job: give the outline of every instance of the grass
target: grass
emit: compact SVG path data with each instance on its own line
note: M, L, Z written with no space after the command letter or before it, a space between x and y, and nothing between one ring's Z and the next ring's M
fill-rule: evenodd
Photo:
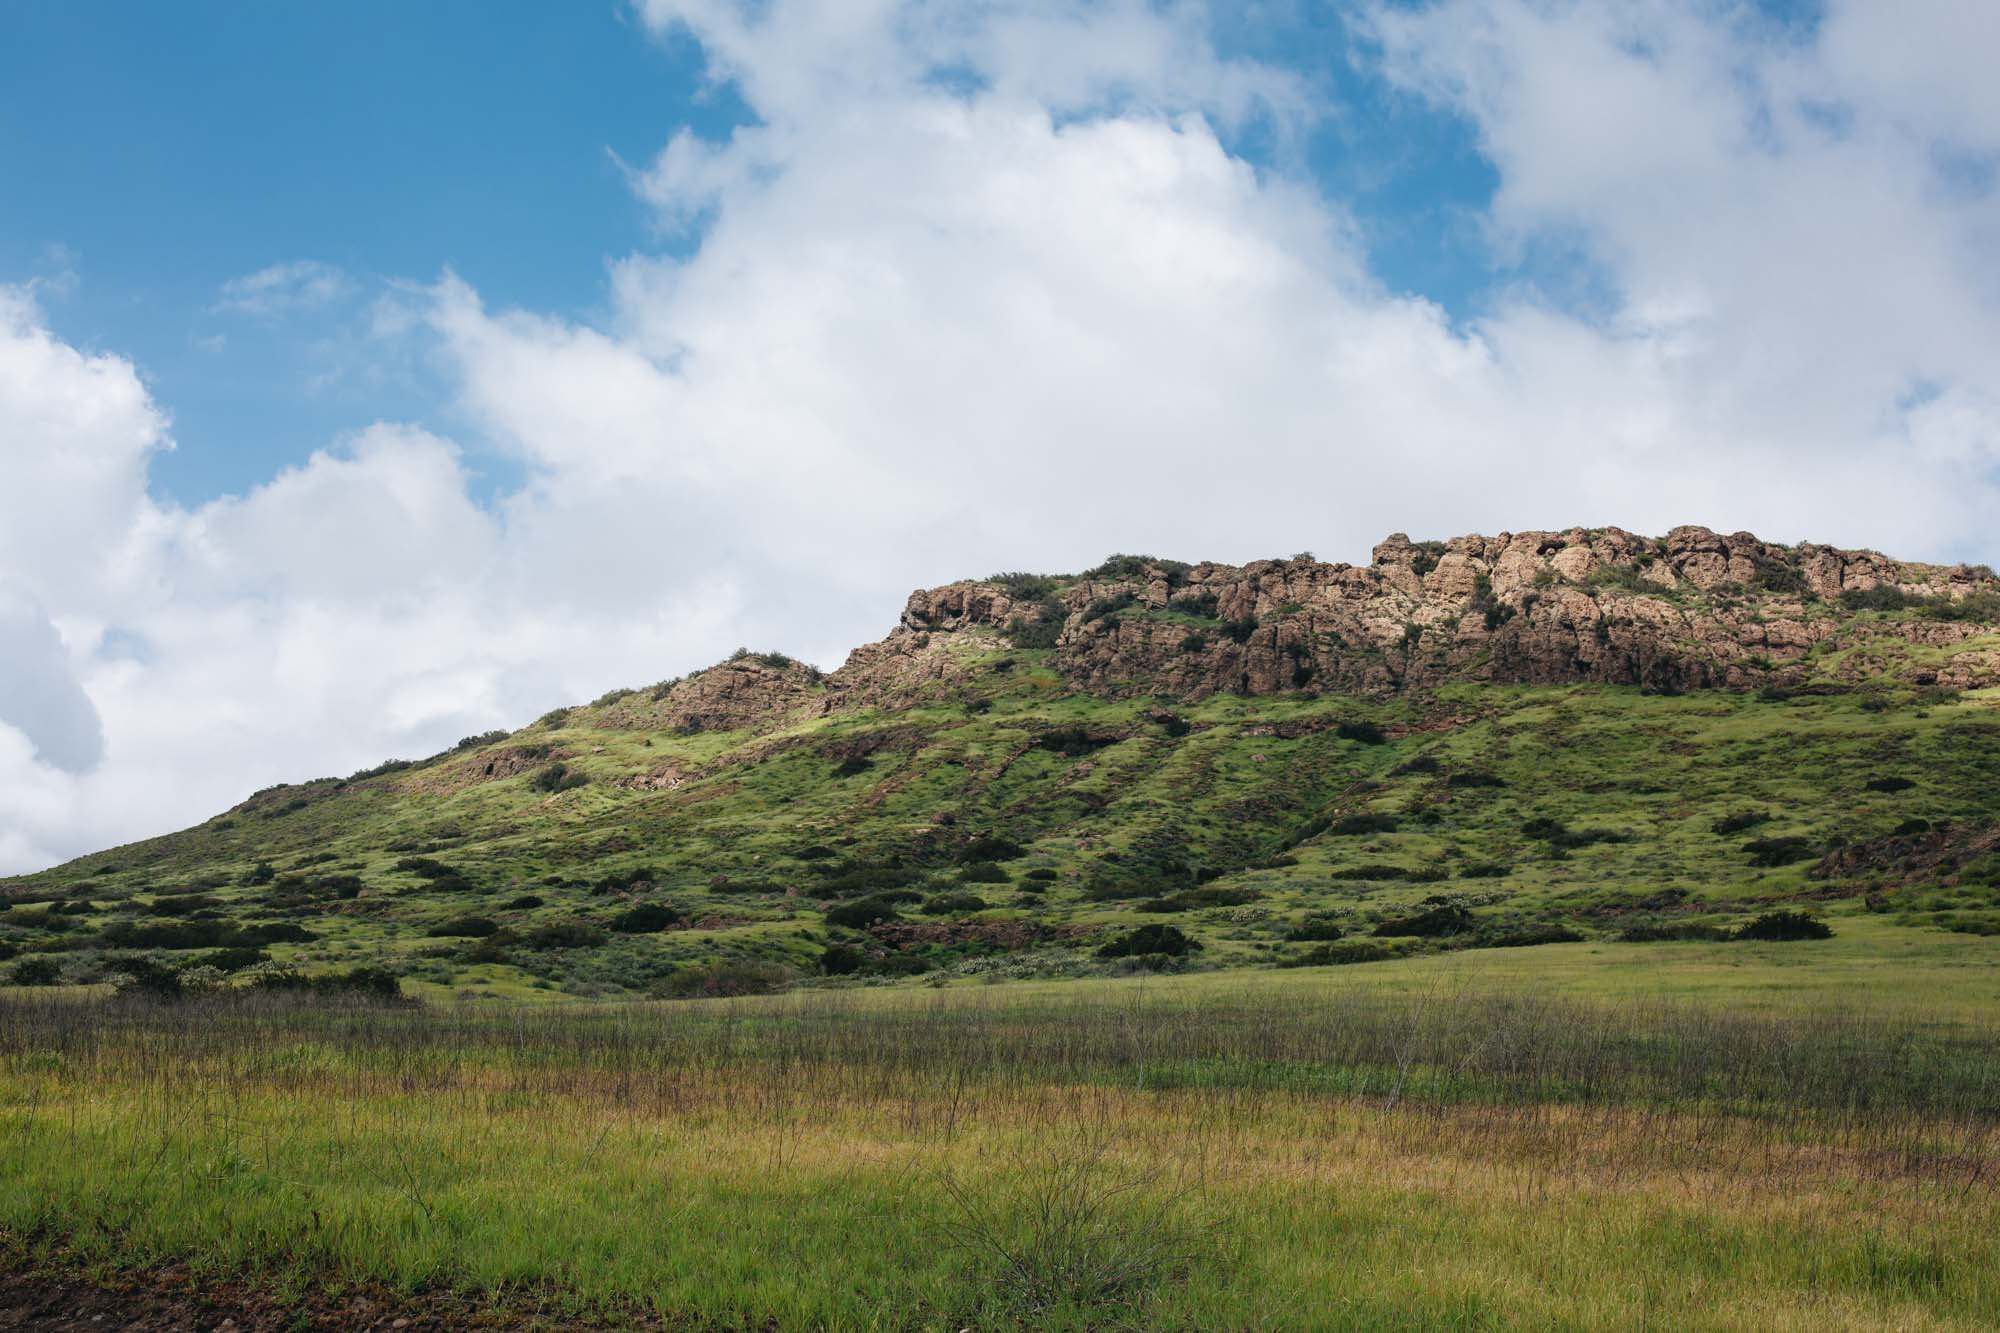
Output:
M1807 944L1843 982L1793 989L1783 946L1594 946L1537 949L1532 969L1496 951L1337 969L806 993L749 1000L551 1009L489 1004L389 1008L240 995L175 1007L13 991L0 1024L0 1234L11 1248L87 1269L179 1260L284 1292L348 1283L495 1293L518 1309L653 1313L698 1326L809 1328L1044 1327L1430 1327L1973 1328L2000 1321L2000 1231L1991 1180L2000 1152L2000 1033L1992 1022L1990 941L1903 932L1942 943L1937 953L1865 971L1866 941ZM1919 998L1943 977L1965 982L1954 1004L1926 1011Z
M1886 839L1917 820L1968 846L2000 822L2000 699L1987 692L1946 699L1885 689L1770 699L1720 692L1671 697L1615 688L1454 686L1422 698L1216 697L1173 703L1171 728L1153 700L1099 698L1063 690L1034 654L969 645L944 693L886 713L861 707L758 732L648 732L630 699L570 710L560 721L378 777L276 789L203 826L1 885L0 949L54 958L68 982L99 982L117 968L119 930L163 922L176 894L200 890L213 904L173 922L303 926L310 938L264 945L274 964L313 971L384 962L418 992L631 999L672 991L678 973L722 963L765 961L814 978L830 944L861 951L861 981L1059 977L1110 971L1097 949L1137 925L1165 919L1203 944L1186 968L1236 969L1298 962L1311 946L1287 938L1309 919L1359 938L1439 897L1466 907L1480 928L1459 940L1403 940L1397 948L1422 954L1557 925L1608 945L1627 927L1688 924L1730 928L1771 907L1801 907L1894 953L1896 934L2000 931L2000 852L1914 875L1873 869L1822 875L1819 859L1844 843ZM1020 845L975 908L932 917L957 928L942 935L830 926L826 908L893 884L927 898L964 887L964 846L984 836ZM550 925L603 926L641 904L679 913L673 929L584 947L544 947ZM431 930L465 915L493 919L499 930L481 941L432 937ZM533 789L551 761L588 780L571 791ZM1799 847L1793 864L1760 866L1751 843ZM630 784L666 767L682 775L671 789ZM1381 728L1382 745L1341 735L1354 722ZM505 757L525 746L549 747L509 774ZM837 776L857 748L869 748L865 772Z

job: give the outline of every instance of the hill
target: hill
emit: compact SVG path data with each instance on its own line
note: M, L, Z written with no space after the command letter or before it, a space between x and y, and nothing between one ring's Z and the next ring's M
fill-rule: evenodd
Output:
M762 989L805 977L1052 976L1131 968L1323 964L1585 937L1639 940L1808 932L1860 912L1915 929L2000 933L2000 584L1991 572L1680 527L1661 540L1604 528L1380 544L1366 568L1297 557L1229 567L1120 555L1079 576L1004 575L913 593L897 628L828 675L777 653L743 653L698 674L554 712L518 732L472 737L442 755L263 791L202 825L1 884L0 947L16 980L73 980L191 967L311 974L378 964L409 983L503 994L693 994Z

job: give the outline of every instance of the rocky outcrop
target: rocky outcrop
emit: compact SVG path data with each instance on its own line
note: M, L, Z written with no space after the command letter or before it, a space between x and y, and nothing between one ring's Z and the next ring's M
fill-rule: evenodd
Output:
M1888 588L1908 599L1982 606L2000 592L1991 570L1903 563L1875 553L1811 545L1788 547L1690 525L1653 539L1614 528L1512 533L1419 543L1397 533L1376 546L1366 567L1297 558L1235 566L1121 559L1032 598L993 582L964 582L912 594L898 629L886 640L859 650L829 681L828 707L941 690L991 648L994 633L1054 646L1049 662L1078 689L1200 697L1225 690L1250 694L1429 688L1457 681L1544 684L1599 682L1672 690L1796 685L1822 674L1854 680L1887 670L1910 683L1955 687L2000 683L2000 644L1990 619L1889 618L1857 612L1842 596Z
M627 692L600 704L602 725L639 730L689 733L732 730L765 725L792 714L810 714L827 696L826 678L814 667L775 653L759 654L741 653L710 668L643 691Z

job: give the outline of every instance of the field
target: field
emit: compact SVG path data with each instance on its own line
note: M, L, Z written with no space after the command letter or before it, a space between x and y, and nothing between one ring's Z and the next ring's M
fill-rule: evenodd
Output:
M1380 1327L1976 1328L1999 1322L2000 950L1991 939L1861 919L1833 941L1570 945L1449 953L1357 967L800 993L733 1000L589 1006L389 1005L251 992L168 1006L61 990L12 991L0 1016L0 1228L13 1266L84 1275L177 1263L204 1281L246 1280L276 1304L383 1292L418 1318L448 1297L463 1321L776 1328Z

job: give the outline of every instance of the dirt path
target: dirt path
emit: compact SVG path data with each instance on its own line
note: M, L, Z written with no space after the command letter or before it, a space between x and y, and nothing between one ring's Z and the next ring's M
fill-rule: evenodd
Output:
M274 1333L278 1330L390 1330L426 1333L444 1330L540 1330L557 1333L589 1329L662 1328L656 1320L624 1317L611 1321L581 1321L543 1314L525 1305L499 1306L443 1293L416 1297L358 1291L313 1294L302 1301L282 1305L237 1284L198 1280L185 1269L169 1266L130 1275L112 1286L67 1277L19 1271L0 1272L0 1330L47 1330L53 1333L111 1333L122 1329L152 1333Z

